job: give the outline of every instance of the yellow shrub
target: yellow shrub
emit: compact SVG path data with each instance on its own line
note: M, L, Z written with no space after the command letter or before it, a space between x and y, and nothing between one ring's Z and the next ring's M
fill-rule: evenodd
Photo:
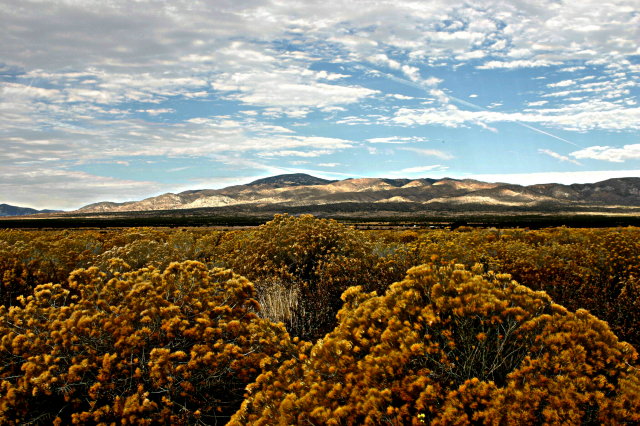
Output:
M0 308L0 424L14 424L32 422L92 423L113 422L128 424L160 423L173 424L223 421L239 407L246 385L254 380L262 368L269 369L280 357L291 358L296 350L283 327L257 317L253 284L227 270L208 269L200 262L171 263L165 270L146 268L124 273L112 271L113 278L96 268L77 270L70 275L68 290L56 283L37 286L33 295L22 299L22 307ZM117 259L110 264L118 270L125 265Z
M481 274L482 266L477 266L472 273L461 266L447 267L425 265L410 269L404 281L394 284L383 297L366 293L356 286L343 293L345 304L339 315L336 329L311 347L303 348L301 357L284 363L277 372L261 375L239 411L232 417L232 424L324 424L330 421L342 424L420 424L427 421L436 424L500 423L511 424L599 422L597 423L640 422L640 377L635 366L637 354L631 345L619 342L606 325L584 311L573 313L554 303L544 292L535 292L511 280L509 274Z

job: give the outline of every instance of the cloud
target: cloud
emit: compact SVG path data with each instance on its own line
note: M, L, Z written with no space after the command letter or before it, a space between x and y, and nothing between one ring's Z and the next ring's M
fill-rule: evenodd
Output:
M488 53L482 50L472 50L462 53L461 53L455 56L456 60L462 61L462 62L473 59L477 59L484 58Z
M551 61L543 59L532 59L530 60L520 60L502 61L494 60L488 61L481 65L477 66L478 69L486 70L495 69L514 69L525 68L548 67L555 65L559 65L562 63L557 61Z
M91 117L81 120L76 119L74 126L65 126L61 123L53 124L44 120L40 123L36 120L30 123L34 128L26 129L19 123L9 126L11 116L5 118L7 125L0 130L0 138L4 139L0 146L0 168L13 164L26 162L36 164L56 159L58 166L90 162L112 158L117 159L150 156L161 156L176 157L185 156L211 158L234 153L244 153L249 156L258 152L309 149L320 149L334 151L356 147L355 143L346 139L309 135L301 135L288 128L258 121L243 115L233 119L224 116L213 118L193 118L179 124L167 125L130 118L122 118L116 121L107 121ZM4 119L0 106L0 122ZM75 111L64 111L71 114Z
M240 101L246 104L261 106L308 107L323 108L329 106L353 103L379 93L379 91L357 86L342 86L316 82L310 79L301 79L296 77L294 73L284 72L280 74L276 73L257 73L229 74L221 76L212 82L212 88L222 92L227 92L225 98Z
M441 0L435 0L425 4L409 0L398 0L392 4L373 0L356 3L336 0L331 8L321 1L297 2L290 0L273 3L242 1L221 4L216 2L194 4L186 0L176 0L171 7L162 7L149 1L75 2L50 2L46 4L47 20L40 20L43 6L39 1L19 0L20 7L6 6L4 14L5 40L11 40L2 53L8 62L32 68L78 66L89 62L94 65L122 68L144 68L174 66L183 63L216 66L233 62L224 55L238 51L236 61L260 64L271 61L271 57L245 45L246 40L318 41L339 47L341 55L362 58L385 52L380 48L388 46L397 51L405 51L417 58L473 60L489 53L508 63L528 52L529 61L589 59L617 54L626 55L637 53L636 32L639 20L635 2L617 0L612 4L590 0L577 4L569 3L559 4L550 0L505 3L497 0L490 0L476 6ZM308 58L315 53L291 52L290 57ZM384 25L380 25L379 16L385 16Z
M387 94L386 97L389 97L400 100L409 100L416 99L413 97L400 94Z
M604 81L590 82L584 82L584 80L579 84L573 86L572 88L555 92L544 93L542 97L548 98L569 97L577 94L584 95L588 95L593 98L605 100L628 97L630 95L633 88L640 86L638 83L629 78L625 74L621 76L616 75ZM571 83L564 85L565 80L560 82L555 85L549 85L549 87L565 87L576 83L570 79ZM561 86L556 85L561 83Z
M485 126L491 123L506 122L537 124L572 131L607 130L640 130L640 108L623 106L616 103L604 101L594 101L569 105L559 108L553 108L530 110L519 112L507 112L461 109L454 105L449 104L438 107L416 109L410 108L401 108L396 111L390 122L400 125L439 125L452 128L456 128L471 125Z
M440 165L429 165L425 166L419 166L415 167L405 168L396 172L391 172L390 175L414 174L430 172L437 171L443 171L448 169L448 167Z
M479 180L489 182L503 182L524 185L529 185L549 183L558 183L568 185L576 183L593 183L613 178L634 177L640 177L640 170L636 169L628 170L609 170L605 171L599 170L572 172L542 172L520 173L502 173L490 174L486 173L476 174L460 174L451 176L462 179L466 178Z
M574 73L577 71L585 70L587 68L584 66L575 66L571 67L566 67L559 70L561 72L565 72Z
M279 153L336 152L349 149L374 149L366 144L411 144L422 140L404 137L370 137L363 145L336 135L353 134L354 126L369 126L361 135L373 136L374 126L401 126L434 125L452 128L475 126L491 130L492 123L519 123L577 132L599 131L626 132L639 130L637 36L640 20L637 2L630 0L559 2L553 0L504 2L497 0L467 2L398 0L393 2L336 0L329 5L320 0L264 2L252 0L205 2L175 0L169 4L150 0L76 1L4 0L0 13L0 32L3 42L0 69L0 171L18 167L41 172L55 182L61 172L69 182L92 177L70 174L69 168L98 161L150 156L213 158L223 163L276 171L263 162L258 152L277 162ZM531 80L536 88L525 110L497 108L489 111L456 101L455 83L445 71L463 71L473 67L480 78L495 69L507 78L515 78L521 69L534 68L533 73L545 72L545 81ZM607 146L586 148L574 154L618 163L636 158L633 149ZM139 188L129 180L98 181L113 190L122 184L124 198ZM28 184L2 187L3 194L29 194ZM363 72L358 63L381 67ZM44 194L36 184L34 198ZM149 182L151 192L161 186ZM68 196L77 201L79 191ZM418 102L432 102L417 109ZM377 134L390 134L388 127ZM393 84L404 84L406 92Z
M157 116L159 115L172 113L176 112L175 109L169 108L159 108L157 109L153 109L137 110L137 112L143 112L150 115L151 116Z
M557 159L561 161L562 162L569 162L577 165L581 165L581 163L577 161L566 156L560 154L548 149L539 149L538 151L539 153L547 155Z
M629 145L625 145L621 148L617 148L608 146L592 146L570 153L571 156L578 159L590 159L621 163L627 160L635 160L640 159L640 144L631 144Z
M283 157L296 157L311 158L329 154L333 153L335 151L327 150L314 150L310 151L288 150L282 150L278 151L258 152L257 155L264 158Z
M285 136L272 137L267 139L253 139L240 146L238 150L258 149L267 147L274 148L316 147L331 151L341 149L351 148L355 146L354 142L345 139L316 136L301 136L297 135Z
M431 156L439 158L443 160L449 160L454 158L454 156L446 152L440 150L432 149L415 148L409 147L402 147L401 150L412 152L424 156Z
M110 198L117 193L119 200L134 200L149 196L154 193L168 192L169 187L153 181L137 181L92 175L84 172L44 167L34 167L30 165L13 165L0 168L0 194L11 194L11 203L23 206L32 206L36 208L65 209L75 209L92 202L103 201ZM23 190L16 191L16 187Z
M2 87L0 87L0 97L5 98L11 98L15 100L16 98L24 100L34 99L51 100L60 100L64 97L60 90L54 89L49 89L16 83L4 83Z
M547 87L555 88L556 87L564 87L574 85L576 82L573 80L564 80L554 83L548 84Z
M190 169L193 167L189 166L183 166L185 167L181 167L171 168L166 170L167 173L174 173Z
M393 137L388 137L372 138L365 140L370 143L383 144L403 144L421 142L425 142L429 140L423 137L401 137L391 136Z
M238 63L233 67L231 72L224 72L217 75L211 80L211 87L228 99L241 101L246 104L262 106L277 106L290 108L303 107L324 108L357 102L364 98L376 95L379 91L358 86L331 84L326 82L344 78L348 75L319 71L312 71L308 69L308 64L295 59L285 58L274 52L271 61L264 61L258 66L245 63L243 59L234 57Z
M417 82L421 80L420 73L418 68L401 63L393 59L389 58L385 53L379 53L374 55L366 58L371 62L385 66L390 68L394 70L399 70L405 75L412 81Z
M360 125L373 125L377 123L379 116L346 116L336 120L336 124L341 124L353 126Z
M539 101L535 101L527 102L527 106L532 107L538 106L542 106L548 103L550 101L545 100L541 100Z

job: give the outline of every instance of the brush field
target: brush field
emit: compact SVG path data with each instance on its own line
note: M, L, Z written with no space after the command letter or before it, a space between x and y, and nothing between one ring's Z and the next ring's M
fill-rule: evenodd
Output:
M640 227L512 229L486 228L365 230L308 215L278 215L262 226L234 230L144 227L132 228L38 230L0 230L0 423L111 424L419 424L520 423L616 424L640 422L640 376L637 350L640 346Z

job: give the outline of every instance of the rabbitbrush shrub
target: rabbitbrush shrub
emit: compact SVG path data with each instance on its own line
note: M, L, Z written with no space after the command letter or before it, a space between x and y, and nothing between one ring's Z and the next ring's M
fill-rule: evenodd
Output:
M226 423L243 399L244 389L273 360L292 357L296 350L283 327L258 317L253 285L244 278L222 269L208 269L201 263L190 261L170 264L164 271L152 267L121 273L129 267L121 259L111 259L110 271L104 272L95 267L73 271L67 290L59 284L47 284L36 287L33 295L21 299L21 306L0 309L0 424L54 423L59 424L205 424Z
M334 329L336 322L336 315L342 304L340 296L348 287L361 283L369 290L386 289L390 283L402 278L407 268L405 264L399 264L395 256L377 254L375 246L365 233L353 229L334 220L318 219L310 215L293 216L285 215L276 215L273 220L248 232L229 233L219 245L217 258L223 265L252 280L260 292L272 295L277 292L288 295L297 295L295 306L283 320L290 334L303 339L314 341ZM288 299L278 305L288 304ZM279 291L280 286L287 291ZM264 306L268 310L271 304Z
M232 424L433 424L523 424L560 423L611 424L640 422L640 379L636 363L637 353L631 345L619 341L606 324L583 310L573 313L556 304L543 292L536 292L518 284L505 274L482 273L480 265L471 272L461 267L423 265L409 270L406 279L395 284L381 297L357 287L347 290L342 297L345 303L338 315L337 328L313 345L307 344L297 357L284 362L278 370L263 373L249 389L249 395L232 419Z

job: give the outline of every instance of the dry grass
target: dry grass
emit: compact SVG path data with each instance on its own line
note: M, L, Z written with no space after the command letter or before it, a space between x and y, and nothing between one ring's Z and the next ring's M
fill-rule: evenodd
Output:
M292 336L301 336L309 327L305 320L305 309L301 301L300 288L294 284L289 284L274 280L267 280L255 284L257 296L256 298L261 307L260 316L273 322L282 322Z

